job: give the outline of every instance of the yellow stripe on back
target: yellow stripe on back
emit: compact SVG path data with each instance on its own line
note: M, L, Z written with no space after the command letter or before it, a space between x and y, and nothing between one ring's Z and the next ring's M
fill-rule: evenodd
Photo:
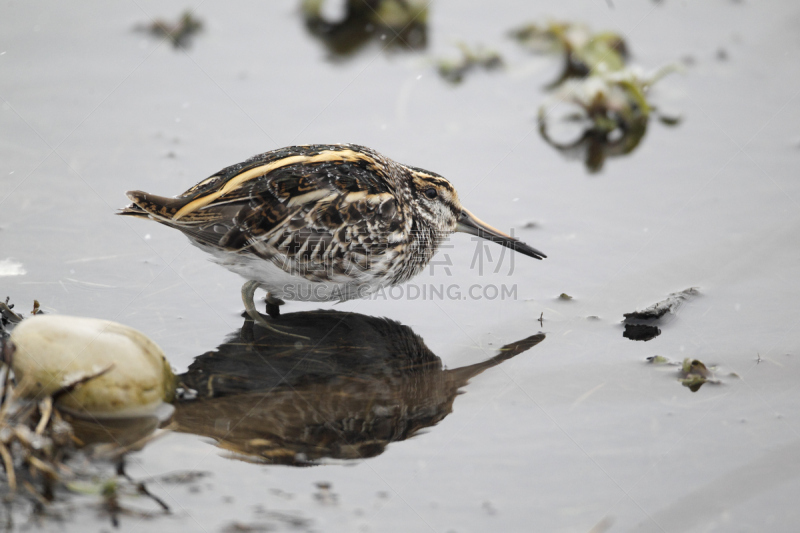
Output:
M312 163L336 161L353 161L364 160L375 163L373 159L365 154L349 150L325 150L313 156L296 155L287 157L250 169L235 176L231 179L219 190L193 200L178 211L172 219L175 221L210 204L220 197L237 188L248 181L263 176L276 169L299 163Z
M326 189L319 189L298 196L292 197L288 200L287 205L291 207L298 205L301 205L323 199L329 196L331 191ZM331 195L335 197L337 195Z

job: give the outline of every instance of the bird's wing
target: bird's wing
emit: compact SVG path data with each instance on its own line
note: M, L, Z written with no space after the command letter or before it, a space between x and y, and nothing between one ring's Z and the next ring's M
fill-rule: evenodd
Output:
M271 258L276 255L294 260L300 265L314 265L336 266L346 259L349 263L354 262L365 269L369 268L370 256L382 256L392 239L398 240L404 226L402 213L387 183L375 177L374 171L359 163L334 161L311 164L297 164L275 170L263 179L256 180L236 193L240 207L228 231L218 244L227 249L252 253L265 258ZM230 201L230 196L222 196L219 200Z
M199 242L235 252L248 253L271 259L277 255L303 263L309 262L327 264L340 260L346 255L358 262L362 256L380 255L382 245L400 238L405 224L387 174L385 161L360 147L345 145L326 145L289 148L260 155L240 164L228 167L204 180L173 200L136 191L127 194L135 204L123 210L123 214L149 217L180 230Z

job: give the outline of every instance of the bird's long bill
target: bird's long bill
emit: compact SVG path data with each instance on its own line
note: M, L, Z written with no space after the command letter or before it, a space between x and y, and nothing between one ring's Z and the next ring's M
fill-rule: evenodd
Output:
M466 209L462 209L457 226L456 231L471 234L495 242L525 255L539 259L547 257L546 255L534 248L502 232L479 219Z

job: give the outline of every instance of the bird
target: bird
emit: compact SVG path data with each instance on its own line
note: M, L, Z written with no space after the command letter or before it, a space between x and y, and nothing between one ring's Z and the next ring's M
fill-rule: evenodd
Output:
M241 295L248 314L259 324L274 330L255 309L253 297L258 287L266 291L267 313L276 319L285 300L337 302L366 297L383 287L401 284L423 271L445 238L457 231L481 237L538 260L547 257L542 252L485 223L461 205L456 188L443 176L417 167L401 164L367 147L354 144L312 144L275 149L226 167L175 197L159 196L141 191L127 191L131 204L117 212L121 215L150 219L183 232L194 245L211 254L213 261L246 279Z

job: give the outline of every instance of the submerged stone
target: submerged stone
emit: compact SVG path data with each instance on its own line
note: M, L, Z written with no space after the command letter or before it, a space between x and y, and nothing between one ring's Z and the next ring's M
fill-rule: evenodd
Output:
M89 414L93 416L119 416L143 414L174 397L175 378L162 350L144 334L132 328L113 322L99 319L53 315L38 315L25 320L14 329L10 338L10 348L5 351L10 356L19 391L26 397L37 398L55 394L58 407L78 414ZM69 390L71 384L95 376Z

